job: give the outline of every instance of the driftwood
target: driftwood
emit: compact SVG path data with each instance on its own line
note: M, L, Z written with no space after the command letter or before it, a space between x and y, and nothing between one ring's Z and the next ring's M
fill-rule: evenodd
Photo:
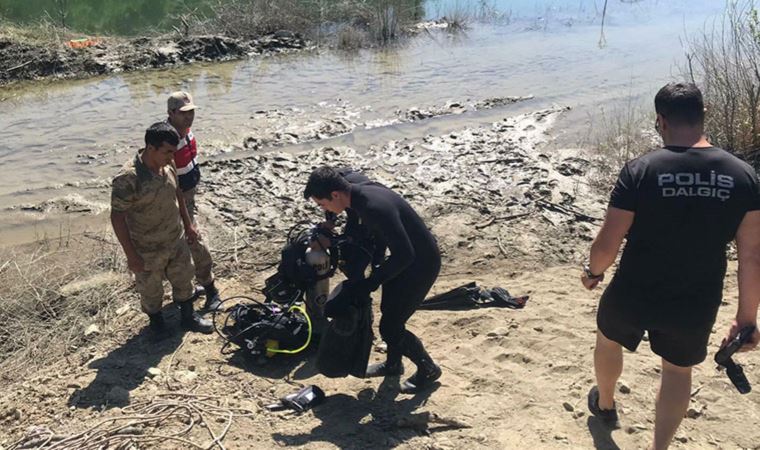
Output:
M221 398L217 396L180 392L159 394L150 401L138 403L124 408L126 415L104 419L84 431L67 436L54 434L50 429L38 427L11 445L7 450L19 450L32 448L51 450L93 450L105 448L128 448L132 445L147 448L158 442L174 441L183 444L183 448L193 448L207 450L214 449L227 450L222 442L228 431L235 417L248 417L255 415L253 411L241 408L232 408L221 405ZM211 441L205 444L195 443L188 434L196 426L202 427L209 434ZM152 432L160 425L166 426L170 423L178 425L179 431ZM221 431L215 432L209 424L215 422L211 417L222 418L225 423Z
M536 201L537 205L550 210L564 214L569 215L575 216L576 219L584 221L595 222L601 221L602 219L588 215L576 209L566 206L562 205L542 199Z
M528 212L520 213L506 216L492 217L487 221L479 224L475 224L475 228L479 230L483 229L499 221L507 221L527 216L533 213L533 210Z

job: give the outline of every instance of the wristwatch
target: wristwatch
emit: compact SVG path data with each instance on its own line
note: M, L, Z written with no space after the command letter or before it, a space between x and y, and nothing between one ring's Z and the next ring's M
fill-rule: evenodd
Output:
M594 274L590 269L590 267L588 263L584 263L582 267L584 272L585 276L590 279L599 279L604 277L604 271L600 274Z

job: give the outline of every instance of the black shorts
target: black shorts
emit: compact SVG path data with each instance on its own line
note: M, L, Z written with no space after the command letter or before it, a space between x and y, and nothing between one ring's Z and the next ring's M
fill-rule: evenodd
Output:
M683 367L697 365L706 359L708 342L722 297L722 286L701 286L688 292L669 292L659 289L646 290L618 283L614 279L602 295L597 314L597 326L604 336L620 344L630 351L636 350L646 330L653 352L672 364Z

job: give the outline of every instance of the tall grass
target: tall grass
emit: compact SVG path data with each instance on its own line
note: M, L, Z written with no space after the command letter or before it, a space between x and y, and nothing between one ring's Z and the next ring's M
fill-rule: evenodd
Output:
M43 18L35 22L21 26L12 23L0 17L0 37L14 41L23 42L32 45L42 45L46 46L55 45L59 45L64 41L71 39L79 36L68 29L57 24L48 16L44 16Z
M111 316L120 303L129 284L128 278L115 275L125 269L118 244L105 233L87 238L80 236L73 239L63 234L56 239L43 238L32 244L18 248L6 249L0 252L0 307L0 377L17 377L74 352L85 340L84 332L88 325L95 323L103 327L105 318Z
M607 192L614 183L619 171L626 162L662 145L661 139L654 129L654 117L653 102L644 103L629 95L626 100L607 110L603 109L592 118L589 134L591 144L595 157L589 179L590 185L602 192Z
M686 60L681 69L685 78L698 84L703 92L706 109L705 131L713 144L736 154L752 163L756 170L760 170L760 14L754 0L729 1L726 10L719 20L687 40ZM641 106L630 101L611 111L603 111L594 123L591 141L598 157L591 183L602 189L609 189L623 163L658 145L658 138L652 127L654 116L653 105Z
M296 32L311 38L319 44L326 42L336 43L342 47L350 47L367 42L386 44L393 42L404 34L406 28L421 17L423 0L217 0L210 17L195 17L191 27L197 31L219 33L234 37L252 37L284 30Z
M706 131L714 144L740 155L751 161L756 168L760 168L760 21L754 0L729 1L727 8L721 19L704 31L688 41L687 63L683 69L687 76L700 85L704 94L707 111L706 118Z
M116 319L118 310L128 304L132 310L140 310L139 298L128 270L123 252L109 226L99 232L73 235L62 229L55 238L40 237L33 243L27 245L0 249L0 360L0 380L18 379L33 371L74 354L97 336L84 336L89 325L98 325L103 337L113 336L127 321ZM259 247L252 246L234 229L208 227L202 231L205 240L210 243L214 258L216 276L229 277L260 262L253 256L262 256ZM148 322L140 312L136 314L141 318L128 323L137 323L138 329L128 329L135 334Z

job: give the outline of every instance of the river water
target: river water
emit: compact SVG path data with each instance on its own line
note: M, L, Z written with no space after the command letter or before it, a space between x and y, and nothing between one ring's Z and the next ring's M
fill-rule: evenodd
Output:
M443 105L448 101L481 100L493 97L534 95L533 100L490 110L365 129L322 141L288 146L287 150L298 151L325 145L351 145L358 150L393 139L416 138L489 123L515 113L555 105L572 107L556 133L566 135L569 146L601 111L632 99L650 106L653 93L666 82L682 78L679 66L684 60L684 39L711 25L725 6L718 0L609 0L604 30L605 45L600 45L602 0L500 0L492 3L501 16L471 23L467 32L454 34L435 30L424 32L404 44L388 49L369 49L353 53L324 50L216 64L200 64L166 70L139 72L78 81L24 83L0 89L0 164L4 170L0 182L0 245L20 242L49 231L55 219L27 207L75 194L95 206L85 215L108 206L108 181L139 146L146 126L165 117L165 101L169 92L182 88L193 93L199 108L193 129L203 153L204 146L240 154L242 141L256 125L258 111L294 111L316 116L339 104L368 122L388 120L396 110ZM428 15L434 17L456 8L471 8L473 2L439 0L428 3Z

